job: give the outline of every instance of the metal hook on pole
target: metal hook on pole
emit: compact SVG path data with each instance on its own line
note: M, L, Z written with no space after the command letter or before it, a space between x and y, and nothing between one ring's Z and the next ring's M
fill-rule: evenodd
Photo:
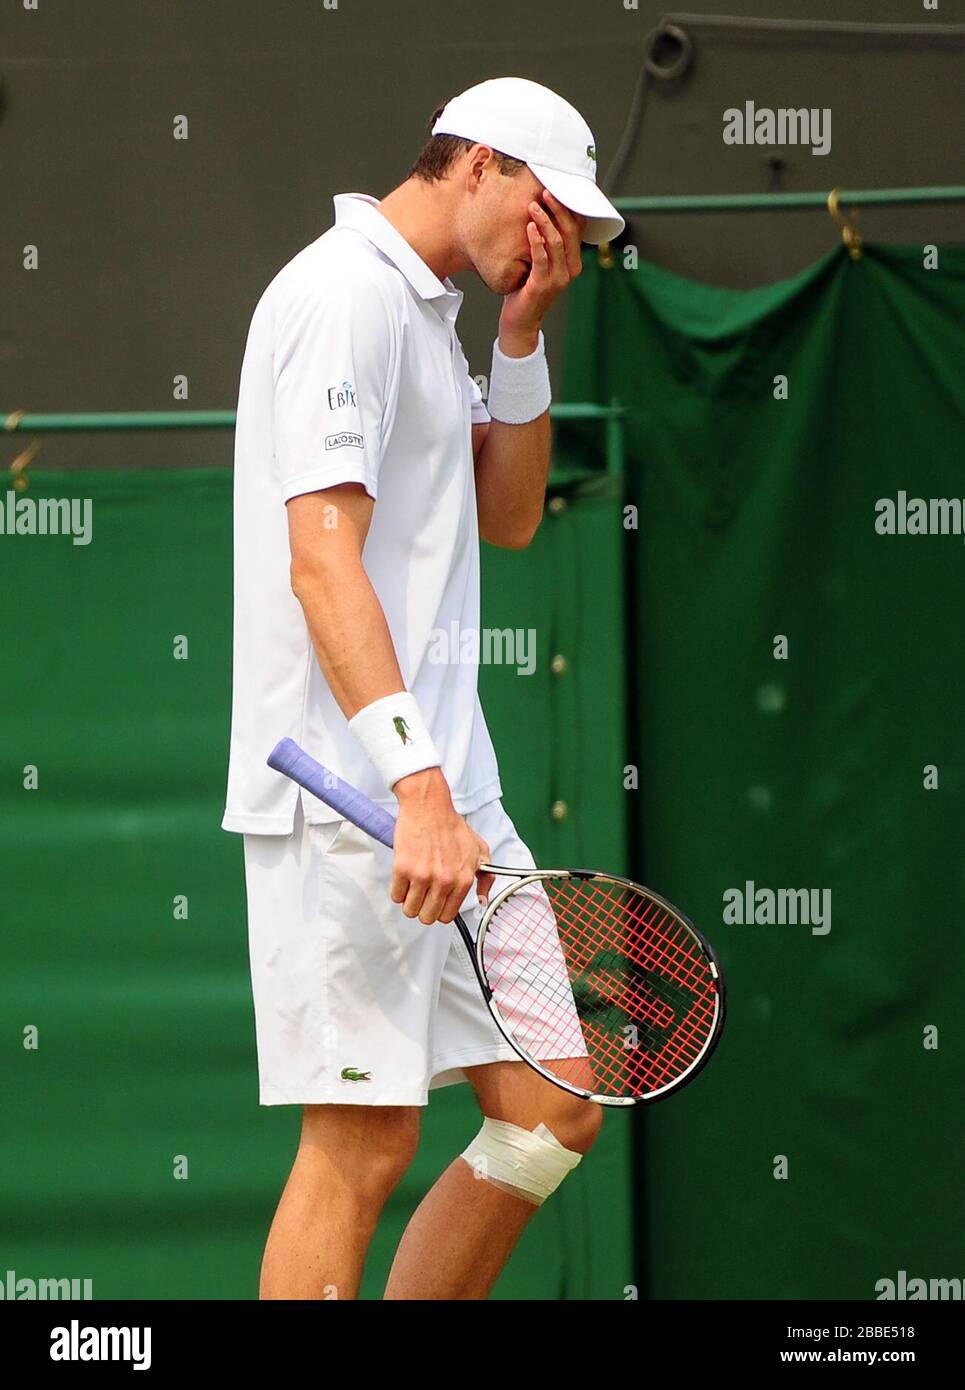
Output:
M27 469L42 447L39 439L34 438L26 448L8 465L13 488L18 491L25 491L29 484ZM6 417L4 425L5 431L15 431L27 412L21 411L15 411Z
M833 188L828 196L827 203L829 214L841 230L842 240L852 260L859 260L862 254L863 239L857 229L858 212L855 208L851 208L850 217L845 216L840 209L839 204L840 188Z

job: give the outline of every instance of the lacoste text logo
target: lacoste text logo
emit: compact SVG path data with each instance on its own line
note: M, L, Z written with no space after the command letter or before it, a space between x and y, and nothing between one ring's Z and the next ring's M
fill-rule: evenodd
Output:
M324 444L325 450L333 450L348 447L363 448L363 436L355 433L343 432L326 436Z

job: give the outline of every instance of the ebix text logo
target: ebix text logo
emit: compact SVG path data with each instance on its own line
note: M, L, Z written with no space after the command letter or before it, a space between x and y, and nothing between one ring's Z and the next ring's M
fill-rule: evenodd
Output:
M347 406L356 407L357 403L354 387L350 382L345 381L338 387L328 389L327 395L329 408L334 411Z

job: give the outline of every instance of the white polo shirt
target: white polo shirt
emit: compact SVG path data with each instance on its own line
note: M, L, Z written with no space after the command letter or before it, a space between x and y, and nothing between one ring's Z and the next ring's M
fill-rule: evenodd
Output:
M344 194L334 197L336 225L293 258L268 285L252 317L242 367L235 439L233 692L225 830L259 834L291 834L299 793L307 821L331 821L337 814L265 763L277 740L291 736L324 765L386 807L397 804L350 731L317 662L301 606L291 591L286 501L348 480L362 483L376 504L361 559L387 619L405 686L416 698L438 750L456 809L463 815L502 795L496 759L477 695L478 664L461 658L481 646L451 641L452 633L479 635L479 547L470 425L490 419L454 328L464 294L435 275L367 194Z

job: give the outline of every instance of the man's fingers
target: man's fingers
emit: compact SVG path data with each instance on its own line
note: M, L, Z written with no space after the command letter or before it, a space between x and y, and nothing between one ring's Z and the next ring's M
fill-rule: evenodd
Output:
M566 261L566 249L562 234L548 211L535 201L530 205L534 221L552 258L562 263Z
M408 826L404 807L399 820L390 893L392 900L401 906L404 916L428 926L440 922L447 924L452 922L473 887L479 865L489 853L489 847L471 828L462 817L456 816L454 812L433 841L426 845L404 843Z
M528 222L527 231L534 268L537 264L542 269L549 265L549 256L546 244L538 228L534 222Z
M476 878L476 883L477 897L482 900L484 904L487 903L493 885L495 881L495 875L487 872L478 872Z
M437 920L444 924L452 923L461 908L466 895L464 891L456 888L447 898Z
M418 917L423 907L427 889L427 885L410 881L402 906L403 914L411 919Z
M586 217L581 214L575 214L558 200L548 189L544 189L544 196L550 201L552 213L563 237L567 267L570 277L574 278L582 272L582 253L581 249L582 235L587 223Z
M422 925L430 926L439 920L450 895L447 890L433 883L425 894L424 898L417 916Z
M491 873L477 871L476 882L476 888L477 898L481 900L484 906L496 877ZM489 844L477 835L476 837L478 852L477 865L491 863L491 850Z

